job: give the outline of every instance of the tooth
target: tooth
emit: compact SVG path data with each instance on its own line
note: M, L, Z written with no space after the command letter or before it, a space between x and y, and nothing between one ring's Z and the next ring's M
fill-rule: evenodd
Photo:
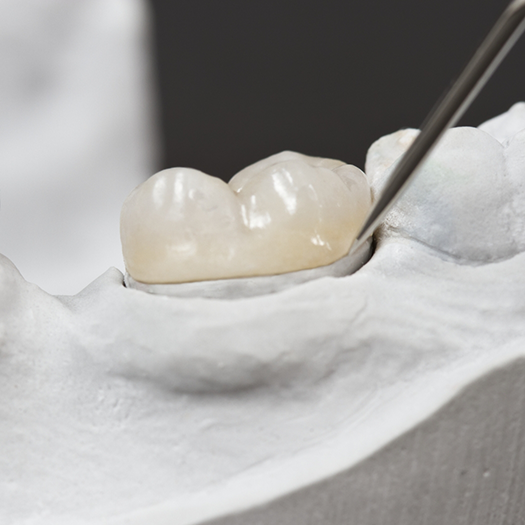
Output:
M314 158L290 152L283 152L245 168L228 183L189 168L173 168L158 173L134 190L124 203L121 214L121 238L126 269L134 280L146 283L175 283L278 274L328 265L346 255L371 204L370 190L364 174L357 168L335 160Z
M382 137L373 143L369 149L366 157L365 170L374 195L378 195L383 188L390 174L389 168L405 153L412 144L419 133L419 130L413 129L403 129L386 136Z

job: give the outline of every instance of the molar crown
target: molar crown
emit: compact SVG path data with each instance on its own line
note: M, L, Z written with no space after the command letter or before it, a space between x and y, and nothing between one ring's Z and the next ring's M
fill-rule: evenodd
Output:
M147 284L180 283L284 274L329 265L346 256L371 205L370 191L365 175L359 169L336 160L315 158L292 152L283 152L243 169L227 184L219 179L189 168L172 168L156 174L133 191L124 203L121 214L121 238L126 269L134 281Z

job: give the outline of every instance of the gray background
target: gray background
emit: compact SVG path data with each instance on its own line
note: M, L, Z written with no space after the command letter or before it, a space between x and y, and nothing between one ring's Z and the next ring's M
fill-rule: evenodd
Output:
M439 0L356 1L298 0L152 0L160 109L164 141L162 167L190 166L228 180L240 168L286 148L313 155L337 158L363 167L367 147L380 136L404 127L419 127L433 106L460 71L507 4L507 0ZM463 120L463 124L475 125L506 110L514 102L525 99L525 38L522 38Z

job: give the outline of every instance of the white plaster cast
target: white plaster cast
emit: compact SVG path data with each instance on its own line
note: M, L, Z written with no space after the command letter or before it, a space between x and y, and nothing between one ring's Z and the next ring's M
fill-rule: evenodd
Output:
M443 138L394 210L389 214L385 222L390 232L415 239L442 252L456 260L471 264L479 264L511 257L525 250L525 238L522 217L525 210L525 196L523 192L523 147L525 143L525 132L518 132L503 144L481 129L463 127L450 130ZM382 158L384 149L397 152L407 148L415 135L414 130L404 130L378 140L370 149L367 170L376 192L380 191L395 165L389 152L385 156L388 162L378 163L375 157ZM515 128L515 105L507 116ZM384 165L390 167L382 171Z
M343 278L323 278L271 295L235 300L166 297L124 288L122 273L112 268L75 297L52 297L24 280L8 260L0 259L0 398L10 401L0 406L0 522L8 524L196 524L215 520L220 524L305 523L380 523L390 517L390 525L414 522L445 523L509 523L525 511L522 443L525 421L520 413L525 355L525 253L469 258L483 253L479 229L489 227L485 237L491 242L501 223L471 222L473 239L466 252L452 253L449 237L413 238L421 232L408 214L398 213L395 227L382 227L375 255L358 272ZM511 141L504 155L506 171L518 176L525 168L517 142ZM509 239L519 239L525 217L515 214ZM492 184L494 173L481 170L494 194L506 190L502 184ZM451 239L463 236L462 223L449 221ZM491 426L479 423L491 398ZM350 497L338 483L342 478L350 481ZM496 493L506 499L504 506L489 498ZM479 505L469 503L469 494L481 495ZM446 198L448 181L437 180ZM497 385L501 377L510 382L507 390ZM486 195L482 185L475 186L481 200ZM497 469L497 463L519 467ZM433 214L424 219L432 227ZM415 209L400 202L400 209Z
M511 107L507 112L491 119L479 126L480 129L488 133L504 145L506 145L511 138L525 128L525 102L518 102Z

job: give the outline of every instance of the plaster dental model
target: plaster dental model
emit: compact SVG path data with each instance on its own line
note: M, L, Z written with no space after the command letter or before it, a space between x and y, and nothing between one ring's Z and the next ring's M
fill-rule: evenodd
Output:
M112 268L74 297L53 297L25 281L10 261L0 258L0 457L0 523L8 525L94 524L145 525L380 524L518 524L525 512L525 103L478 128L452 129L377 234L377 246L371 259L351 276L320 278L279 292L235 300L167 297L125 287L120 271ZM417 132L409 129L380 139L370 149L365 170L375 193Z

